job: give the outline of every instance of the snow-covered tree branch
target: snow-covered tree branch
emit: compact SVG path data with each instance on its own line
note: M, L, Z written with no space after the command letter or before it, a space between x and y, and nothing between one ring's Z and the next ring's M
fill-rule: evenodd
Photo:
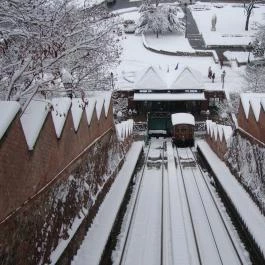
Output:
M1 69L0 76L0 98L19 100L23 97L31 97L33 93L56 90L61 88L59 84L66 81L64 77L68 74L68 88L78 91L88 89L110 89L110 68L118 62L120 51L116 31L118 23L116 18L105 10L104 5L84 6L82 10L75 7L73 0L2 0L0 4L0 65Z
M173 5L161 4L156 6L152 5L150 1L144 1L139 11L140 15L139 21L137 22L137 26L136 33L146 33L151 32L156 34L157 36L162 33L167 32L184 32L185 28L185 23L181 20L183 17L183 13L179 10L177 6Z
M245 81L245 85L244 89L245 91L258 92L265 92L265 67L253 64L254 65L247 65L244 77Z

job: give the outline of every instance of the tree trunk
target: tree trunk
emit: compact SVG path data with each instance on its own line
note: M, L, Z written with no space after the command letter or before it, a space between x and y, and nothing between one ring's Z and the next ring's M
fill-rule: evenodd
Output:
M247 15L245 27L245 31L248 31L249 23L250 16L251 12L250 11Z
M157 39L159 35L159 32L157 30L156 33Z

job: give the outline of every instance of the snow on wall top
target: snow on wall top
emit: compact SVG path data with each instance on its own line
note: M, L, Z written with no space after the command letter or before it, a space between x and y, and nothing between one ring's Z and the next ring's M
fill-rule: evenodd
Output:
M261 104L263 108L264 112L265 110L265 98L262 98L261 100Z
M214 137L215 142L218 138L218 136L221 142L223 139L223 137L228 145L229 145L231 136L232 136L233 132L233 130L231 126L221 125L222 124L217 124L214 122L210 120L207 120L206 123L207 134L209 134L212 139Z
M186 124L195 125L195 120L193 115L188 113L176 113L171 115L171 120L173 125L182 124Z
M93 97L97 100L98 98L101 101L103 97L104 101L105 115L107 117L110 106L111 99L112 93L111 91L97 91L95 92L94 92L90 95Z
M0 124L0 140L5 133L11 123L15 117L18 112L20 108L20 104L18 102L14 101L0 101L0 111L1 115Z
M88 125L90 125L93 114L94 109L96 104L96 99L94 98L85 98L86 105L85 109L88 123Z
M171 90L175 90L177 89L181 90L186 89L202 89L202 84L201 80L202 78L201 74L197 71L188 67L185 67L179 74L175 80L173 82L170 87Z
M111 92L104 92L99 95L94 94L94 97L84 98L84 102L82 98L75 98L71 99L67 97L53 98L50 102L39 99L32 99L26 108L20 119L23 131L29 150L33 150L35 144L45 121L49 111L52 109L51 113L56 133L57 138L60 138L70 107L72 115L74 128L77 132L83 112L85 110L88 124L89 126L95 109L97 116L99 120L104 107L106 118L110 107L111 97ZM0 124L0 140L20 109L20 104L15 101L0 101L0 111L1 115Z
M46 119L47 115L49 111L50 105L48 102L37 100L31 100L21 117L20 119L23 130L29 150L33 150L35 144L41 130Z
M71 99L69 98L53 98L52 101L53 110L52 111L52 117L56 133L58 139L59 138L60 138L62 132L66 119L69 109L71 105Z
M105 98L104 104L105 110L105 116L107 117L110 106L111 99L112 93L110 92L108 93L106 93Z
M96 98L96 108L97 118L100 119L101 114L104 104L105 99L103 97L99 96L97 97Z
M127 137L133 132L133 126L134 122L133 119L129 119L129 120L121 122L121 123L115 125L117 136L120 141L122 141Z
M242 93L240 96L241 101L245 116L247 119L249 115L250 106L251 106L256 120L257 121L259 120L260 110L261 110L261 106L265 109L265 93Z
M167 85L165 81L163 79L158 71L152 65L145 70L143 74L141 74L137 80L135 82L135 87L136 89L145 90L162 90L167 89Z
M73 120L75 131L77 131L80 123L83 111L85 104L81 98L73 98L72 101L71 111L73 119Z

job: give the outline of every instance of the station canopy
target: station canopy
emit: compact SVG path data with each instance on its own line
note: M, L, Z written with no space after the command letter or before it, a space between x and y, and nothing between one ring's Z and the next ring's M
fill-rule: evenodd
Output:
M172 114L171 117L172 125L187 124L195 126L195 120L193 115L189 113L174 113L176 114Z
M205 97L204 92L200 93L134 93L134 101L199 101L206 100Z

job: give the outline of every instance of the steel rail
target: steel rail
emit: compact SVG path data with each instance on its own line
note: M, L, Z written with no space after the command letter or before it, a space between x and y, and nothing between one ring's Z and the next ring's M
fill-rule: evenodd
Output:
M163 188L164 184L163 186L164 176L164 150L165 142L163 142L162 160L162 183L161 188L162 188L161 205L161 236L160 241L161 241L160 245L161 244L160 248L161 248L160 260L160 264L163 265L163 235L164 227L163 229L164 219L163 221L164 213L164 206L163 208L164 200L163 198L164 194Z

